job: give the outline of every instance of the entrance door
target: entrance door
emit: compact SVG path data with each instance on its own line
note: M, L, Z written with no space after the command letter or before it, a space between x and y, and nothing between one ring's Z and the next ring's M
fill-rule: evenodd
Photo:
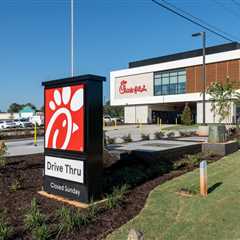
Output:
M163 124L174 124L176 123L176 119L177 119L179 123L180 121L180 112L176 111L152 111L152 123L157 124L159 118L160 119L161 119Z

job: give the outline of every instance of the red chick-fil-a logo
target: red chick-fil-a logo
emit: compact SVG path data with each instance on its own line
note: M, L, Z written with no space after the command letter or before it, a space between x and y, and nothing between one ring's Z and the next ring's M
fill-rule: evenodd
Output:
M83 151L84 145L84 85L75 85L61 88L45 89L45 121L46 125L45 138L45 148L51 148L65 150L79 151Z
M121 94L125 94L129 93L132 94L136 94L141 93L147 91L146 85L145 84L141 85L139 85L132 87L127 87L127 82L126 80L122 80L120 83L119 92Z

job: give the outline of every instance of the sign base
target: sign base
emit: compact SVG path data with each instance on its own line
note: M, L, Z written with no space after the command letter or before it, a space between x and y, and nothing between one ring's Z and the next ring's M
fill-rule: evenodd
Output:
M56 195L47 193L48 192L42 191L38 191L37 193L42 196L47 198L51 199L64 203L68 204L75 207L80 208L86 209L92 206L93 205L99 204L103 203L107 201L107 199L105 199L98 201L95 202L90 204L82 203L78 201L72 200L67 199L61 196Z
M48 198L51 199L65 203L66 203L75 207L79 208L83 208L85 209L89 207L90 205L91 204L80 203L82 202L67 199L61 196L56 195L47 193L48 192L42 191L38 191L38 195L39 193L40 195Z

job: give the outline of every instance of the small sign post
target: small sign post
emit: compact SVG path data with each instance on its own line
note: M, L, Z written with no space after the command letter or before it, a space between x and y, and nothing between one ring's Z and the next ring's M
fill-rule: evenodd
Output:
M207 161L204 161L200 162L200 193L201 195L206 197L208 193L207 175Z
M34 146L37 146L37 124L35 121L34 126Z
M45 135L44 162L44 174L43 187L44 191L50 194L62 196L69 199L79 201L85 203L89 203L91 199L96 199L102 194L102 179L103 161L102 157L103 151L103 121L102 82L105 81L105 77L93 75L83 75L74 77L50 81L42 83L44 87Z

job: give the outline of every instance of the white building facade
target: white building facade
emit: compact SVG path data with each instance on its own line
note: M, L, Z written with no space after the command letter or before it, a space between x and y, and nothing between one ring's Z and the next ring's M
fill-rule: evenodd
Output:
M155 123L160 119L165 123L171 123L180 122L180 116L186 103L190 106L192 113L192 118L195 123L202 123L202 91L203 87L202 74L202 51L200 49L191 51L129 63L129 68L110 72L110 102L112 106L124 106L124 119L125 123ZM219 81L223 83L229 81L236 83L240 83L240 46L237 42L210 47L206 49L206 79L207 87L213 82ZM207 100L206 105L206 122L211 123L218 122L219 117L215 115L211 109L211 102ZM235 122L239 112L239 107L232 103L230 111L230 117L224 121L231 123ZM209 95L205 98L209 100Z

